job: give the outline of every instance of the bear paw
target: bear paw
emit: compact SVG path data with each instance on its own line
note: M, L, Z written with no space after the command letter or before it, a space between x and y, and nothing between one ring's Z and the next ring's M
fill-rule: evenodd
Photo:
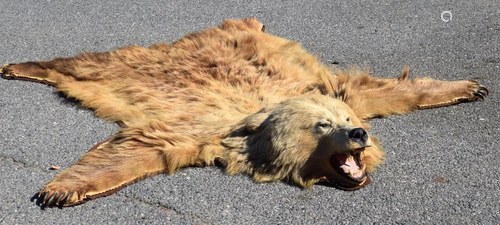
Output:
M84 201L85 195L84 191L76 191L75 188L66 187L62 184L50 183L42 189L38 196L38 198L42 201L43 205L50 207L53 206L69 206L83 203Z
M482 85L478 82L474 80L469 81L472 83L471 86L472 98L469 100L474 101L482 101L488 96L489 92L489 91L486 87Z

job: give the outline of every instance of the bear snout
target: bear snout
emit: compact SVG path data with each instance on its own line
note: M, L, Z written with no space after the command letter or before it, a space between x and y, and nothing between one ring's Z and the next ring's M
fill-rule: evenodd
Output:
M370 146L369 139L369 137L365 129L361 128L358 127L351 130L348 135L349 139L359 144L362 148Z

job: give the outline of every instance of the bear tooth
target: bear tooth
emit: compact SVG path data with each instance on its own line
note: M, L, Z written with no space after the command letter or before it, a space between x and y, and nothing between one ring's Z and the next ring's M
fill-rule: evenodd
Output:
M353 160L353 156L349 153L346 153L346 160L350 160L348 161Z
M351 172L353 171L349 169L349 175L353 177L360 174L362 172L360 171L355 172L357 173Z
M367 177L364 177L362 181L358 186L362 186L366 181Z

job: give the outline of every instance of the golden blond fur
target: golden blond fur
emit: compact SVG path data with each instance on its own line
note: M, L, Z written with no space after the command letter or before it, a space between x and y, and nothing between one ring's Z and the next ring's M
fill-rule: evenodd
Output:
M344 70L326 67L301 47L299 43L264 33L264 25L254 19L239 20L226 20L221 26L188 35L172 44L157 44L150 47L130 46L103 53L85 53L72 58L57 58L51 61L33 62L6 65L2 69L3 78L36 81L53 85L60 91L80 101L83 106L93 109L97 116L119 123L122 127L117 134L97 145L74 165L62 172L39 193L46 205L69 206L112 193L133 182L158 173L172 173L181 167L214 165L218 161L225 167L228 174L249 173L257 182L287 180L304 187L323 181L344 189L356 189L369 183L366 171L371 172L382 163L384 154L376 138L365 133L369 128L367 120L374 117L406 113L416 109L438 107L468 101L483 100L488 90L474 81L439 81L426 78L409 80L407 67L399 78L387 79L372 77L369 72L356 69Z

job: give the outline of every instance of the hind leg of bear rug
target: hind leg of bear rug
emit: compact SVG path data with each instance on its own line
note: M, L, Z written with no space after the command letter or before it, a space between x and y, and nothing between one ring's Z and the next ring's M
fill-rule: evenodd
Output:
M200 164L198 159L199 153L198 146L194 144L194 141L185 135L172 133L163 125L159 123L141 127L130 127L124 128L114 136L94 148L82 157L77 163L61 173L52 181L44 187L39 196L45 206L69 206L79 204L92 199L112 194L130 184L147 177L164 172L173 173L177 168Z

